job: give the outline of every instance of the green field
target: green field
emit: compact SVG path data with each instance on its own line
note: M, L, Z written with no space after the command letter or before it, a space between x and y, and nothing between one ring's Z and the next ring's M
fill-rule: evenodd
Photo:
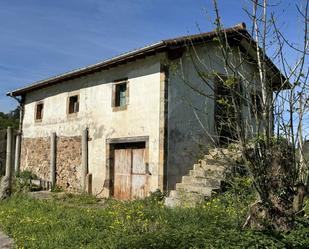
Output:
M0 220L1 228L16 241L18 248L42 248L46 249L77 248L173 248L280 248L309 248L309 225L308 216L302 217L293 231L286 233L262 232L240 229L246 216L248 204L252 201L252 195L245 194L246 188L239 191L230 191L211 200L196 208L179 208L171 209L165 208L159 195L155 195L142 201L123 202L111 200L98 203L95 198L83 195L77 196L67 194L60 198L54 197L49 200L39 200L30 198L27 194L15 194L9 199L0 203Z

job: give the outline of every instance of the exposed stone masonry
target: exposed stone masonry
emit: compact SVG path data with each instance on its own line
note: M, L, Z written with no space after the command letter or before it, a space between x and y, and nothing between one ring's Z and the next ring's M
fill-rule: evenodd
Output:
M72 191L76 191L81 189L80 180L81 154L81 136L76 136L74 137L61 137L57 138L57 150L56 173L56 185L68 190Z
M50 177L50 137L44 138L22 138L21 155L21 159L20 170L23 171L27 170L38 176L41 179L49 181Z
M80 189L79 173L81 164L81 136L76 136L72 137L57 137L56 181L56 185L66 190L73 191ZM50 181L50 137L46 137L44 138L23 138L22 142L21 157L21 171L28 170L37 175L41 180Z

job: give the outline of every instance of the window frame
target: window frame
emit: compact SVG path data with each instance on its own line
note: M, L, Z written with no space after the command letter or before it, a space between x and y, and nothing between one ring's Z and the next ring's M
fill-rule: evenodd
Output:
M35 106L34 119L36 123L41 123L43 119L44 113L44 102L42 101L38 101L40 102L36 102ZM38 108L39 106L43 106L42 107L40 111L40 118L36 118L38 117Z
M127 108L129 104L129 83L128 78L124 78L124 79L115 80L113 83L112 88L112 107L113 111L118 111L127 110ZM118 86L123 84L125 84L126 88L125 95L125 105L116 105L117 102L121 103L120 102L120 101L121 100L117 101L117 87L120 87Z
M67 115L68 117L72 117L77 116L80 110L80 97L79 93L71 93L67 98ZM79 109L75 112L70 112L71 97L72 99L73 97L77 97L78 108L76 109Z

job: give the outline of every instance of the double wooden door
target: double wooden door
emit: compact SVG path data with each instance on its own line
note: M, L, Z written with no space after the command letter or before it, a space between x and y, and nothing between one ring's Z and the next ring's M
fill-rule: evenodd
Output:
M120 148L114 150L114 197L121 200L125 200L143 198L147 196L149 190L148 185L148 175L145 154L145 148Z

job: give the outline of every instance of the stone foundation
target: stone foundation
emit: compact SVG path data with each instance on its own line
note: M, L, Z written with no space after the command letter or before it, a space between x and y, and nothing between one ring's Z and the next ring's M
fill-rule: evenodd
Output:
M57 137L57 145L56 176L56 185L68 191L76 191L80 189L80 178L81 156L81 136L76 136L74 137ZM29 170L43 180L50 181L50 137L43 138L22 138L21 155L21 171Z

